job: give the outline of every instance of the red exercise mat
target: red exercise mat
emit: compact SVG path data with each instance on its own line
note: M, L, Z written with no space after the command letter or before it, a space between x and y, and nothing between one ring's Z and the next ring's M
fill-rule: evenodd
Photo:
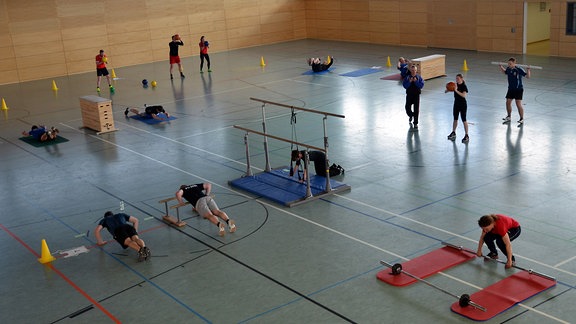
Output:
M436 273L447 269L467 261L476 257L476 256L467 252L447 246L435 250L401 264L404 271L422 279L430 276ZM391 273L391 269L388 268L377 273L377 277L378 279L394 286L405 286L416 282L417 280L405 274L393 275Z
M465 317L478 321L486 321L510 308L516 304L521 302L539 293L556 285L556 281L541 277L535 274L531 274L527 271L521 271L475 293L470 296L470 300L486 308L486 312L481 311L471 306L461 307L457 301L451 305L451 310Z

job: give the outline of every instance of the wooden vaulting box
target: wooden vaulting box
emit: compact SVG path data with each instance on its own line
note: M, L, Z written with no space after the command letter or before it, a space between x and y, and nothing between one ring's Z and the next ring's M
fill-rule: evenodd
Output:
M93 95L80 97L80 101L83 123L83 127L89 128L95 130L99 134L115 131L117 130L114 124L112 106L112 101L109 99Z

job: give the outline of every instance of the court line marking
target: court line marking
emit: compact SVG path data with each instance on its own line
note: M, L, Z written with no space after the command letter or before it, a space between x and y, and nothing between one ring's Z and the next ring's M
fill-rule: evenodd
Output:
M382 248L347 234L308 219L263 201L259 202L274 209L292 216L293 217L317 226L361 244L386 253L403 260L409 260L408 258ZM111 145L127 151L144 158L194 177L206 182L211 182L205 178L179 168L128 148L95 135L88 134L92 137ZM434 226L417 221L374 206L369 205L356 200L335 194L334 195L359 204L403 219L412 221L418 224L470 241L475 241L471 239L439 228ZM230 191L247 198L252 198L247 195L216 183L212 184L218 187ZM562 323L568 323L551 315L534 309L534 312L538 313L544 316ZM151 134L178 144L185 145L194 148L196 147L159 135L146 131ZM220 157L227 160L242 164L242 163L220 155L215 153L209 152L201 148L197 148L200 151ZM528 309L533 310L532 308L519 302L518 304ZM470 286L475 287L472 283L457 280ZM60 123L69 128L77 130L69 125ZM448 277L448 275L440 271L439 273ZM566 271L565 272L576 276L576 275ZM78 132L82 133L79 129Z

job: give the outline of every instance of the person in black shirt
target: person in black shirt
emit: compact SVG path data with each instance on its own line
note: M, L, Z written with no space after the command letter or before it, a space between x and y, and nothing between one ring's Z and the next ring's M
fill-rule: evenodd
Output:
M172 40L169 44L170 52L169 50L170 72L170 78L173 79L172 71L173 69L173 65L177 63L181 78L184 78L183 69L179 55L179 46L183 46L184 45L178 34L172 36Z
M316 175L325 177L327 168L327 162L325 153L320 151L310 151L308 154L310 162L314 162L314 167ZM307 151L292 150L291 159L295 164L293 170L291 170L291 174L294 174L298 172L298 169ZM308 166L304 165L304 175L301 181L306 181L308 175L307 171L307 167Z
M159 105L154 105L152 106L145 106L145 111L141 113L138 108L126 108L124 113L126 117L127 115L128 117L128 112L131 112L142 117L147 118L152 118L154 119L163 121L164 120L168 120L171 116L164 110L163 106ZM159 114L164 114L160 117Z
M211 187L211 183L197 183L199 184L185 185L181 185L180 188L175 195L179 203L183 204L183 198L187 200L196 210L202 217L207 219L219 228L219 236L224 236L225 232L225 227L224 223L219 221L219 218L225 222L228 225L230 233L234 233L236 230L235 222L229 218L225 212L219 209L214 199L210 195Z
M468 131L467 114L467 102L466 98L468 91L468 89L462 74L456 74L456 88L454 91L454 96L453 115L454 119L453 124L453 129L448 138L450 140L455 140L456 136L455 132L458 124L458 116L460 115L465 131L465 135L461 143L468 143L469 141ZM444 91L448 93L448 90Z

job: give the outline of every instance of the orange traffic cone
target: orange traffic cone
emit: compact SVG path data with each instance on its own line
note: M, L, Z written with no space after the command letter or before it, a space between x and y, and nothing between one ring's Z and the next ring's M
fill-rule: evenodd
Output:
M51 262L55 260L56 260L56 258L52 256L49 249L45 239L42 239L41 248L41 258L38 259L39 262L43 264Z

